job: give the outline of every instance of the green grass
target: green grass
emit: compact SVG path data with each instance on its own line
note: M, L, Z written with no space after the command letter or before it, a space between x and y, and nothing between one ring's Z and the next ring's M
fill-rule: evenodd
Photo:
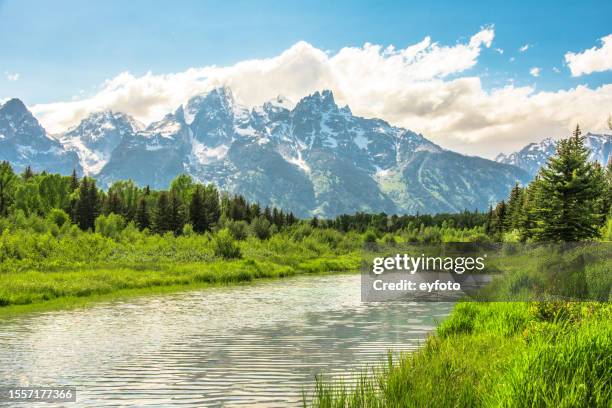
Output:
M141 265L137 268L117 267L103 267L43 272L35 270L0 274L0 317L22 312L63 308L90 303L94 301L153 293L161 293L217 285L225 285L250 282L256 280L288 277L294 275L356 270L359 263L356 255L346 255L330 259L320 259L298 262L295 266L279 264L267 261L246 260L218 261L203 263L152 265L148 267Z
M378 367L358 375L357 386L349 386L319 378L314 391L312 407L516 407L609 407L612 401L612 309L609 303L548 303L459 303L449 318L440 325L436 335L430 337L421 350L410 354L403 354L394 362L391 356Z
M426 340L422 348L413 353L391 355L379 365L356 374L354 385L319 377L307 404L318 408L385 407L612 407L612 304L610 300L610 276L612 261L606 244L557 252L548 247L538 247L529 252L510 252L495 260L507 272L497 277L484 291L493 299L533 299L539 289L536 298L557 300L533 302L459 302L448 318L440 323L435 333ZM593 299L579 303L560 299Z

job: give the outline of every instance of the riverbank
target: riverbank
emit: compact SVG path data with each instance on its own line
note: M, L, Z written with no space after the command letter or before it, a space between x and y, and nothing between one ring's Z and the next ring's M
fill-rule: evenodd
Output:
M410 354L390 355L386 361L358 375L355 386L349 386L320 377L313 392L311 406L319 408L380 407L479 407L568 406L609 407L612 402L612 306L610 300L610 272L612 264L607 243L557 254L544 247L532 253L528 252L508 256L502 261L509 273L486 290L502 302L462 302L456 305L449 317L440 323L434 335L430 336L419 351ZM524 299L529 294L527 288L534 286L542 288L553 275L554 288L574 293L581 291L583 301L567 301L559 300L524 302L507 301L514 296Z
M458 304L448 319L444 321L418 352L392 357L383 365L362 374L353 388L319 378L314 394L312 407L411 407L434 406L438 407L549 406L573 406L608 407L612 399L612 327L609 322L612 318L612 308L609 303L466 303Z
M306 259L301 261L282 264L268 261L251 259L226 261L222 260L204 263L141 265L129 267L108 266L85 269L64 269L53 271L38 271L12 272L0 274L0 287L2 291L0 298L0 317L29 312L63 309L83 306L94 302L145 295L167 293L221 285L242 284L258 280L281 278L303 274L315 274L357 270L360 260L358 253L354 253L330 258Z

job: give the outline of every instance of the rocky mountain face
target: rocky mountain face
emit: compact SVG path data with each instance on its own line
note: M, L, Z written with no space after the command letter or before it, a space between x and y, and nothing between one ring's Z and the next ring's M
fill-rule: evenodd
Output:
M73 169L81 170L79 159L75 153L65 150L61 143L50 137L36 119L19 99L12 99L0 106L0 161L9 161L15 170L21 172L29 165L36 171L46 170L52 172L57 172L67 174L71 173Z
M125 114L107 112L91 115L75 128L57 137L63 154L78 156L84 172L94 176L106 187L116 180L131 178L140 185L148 184L156 188L167 188L171 180L179 174L186 173L205 183L211 182L230 192L243 194L250 200L291 210L300 216L331 216L359 211L397 213L427 213L460 211L464 209L487 209L490 204L506 197L514 183L529 181L529 173L515 166L463 155L443 149L420 135L378 119L366 119L353 115L349 107L339 107L330 91L317 92L302 99L294 106L282 96L250 110L236 103L229 88L218 88L206 94L195 97L161 120L144 127ZM52 141L41 128L39 134Z
M538 143L531 143L518 151L507 155L501 154L496 157L495 161L516 166L528 172L531 177L535 177L541 167L546 163L547 159L555 153L556 143L553 139L548 138ZM585 136L585 145L590 151L589 159L592 161L597 161L605 166L609 162L612 155L612 135L587 133Z

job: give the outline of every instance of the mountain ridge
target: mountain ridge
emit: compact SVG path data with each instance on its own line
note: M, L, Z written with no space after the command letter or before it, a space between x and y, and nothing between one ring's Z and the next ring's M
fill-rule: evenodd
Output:
M495 161L516 166L528 172L531 177L535 177L541 167L545 164L547 159L555 153L556 145L557 142L551 138L546 138L539 142L533 142L528 144L518 151L508 154L501 154L496 157ZM589 160L599 162L606 167L612 156L612 134L598 134L589 132L584 135L585 145L590 151Z
M137 183L164 189L177 174L186 173L202 182L211 182L230 192L244 194L248 200L289 209L302 216L331 216L359 211L397 213L453 212L465 209L484 209L505 196L515 182L528 182L528 174L518 167L452 152L441 147L421 135L379 119L354 116L348 106L338 107L332 91L315 92L302 98L293 106L286 98L280 97L250 109L237 103L229 87L221 87L192 98L160 120L143 126L129 116L118 112L96 112L56 138L62 153L77 158L80 171L96 177L102 186L107 187L116 180L132 179Z

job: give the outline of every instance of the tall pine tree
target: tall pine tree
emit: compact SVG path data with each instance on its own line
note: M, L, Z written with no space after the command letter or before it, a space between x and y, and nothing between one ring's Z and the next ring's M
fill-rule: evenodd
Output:
M194 231L198 233L202 233L208 230L209 226L206 212L204 206L204 190L202 186L198 184L192 193L191 198L189 209L189 219Z
M145 196L142 196L139 201L136 213L136 222L140 230L150 227L150 218L148 208L147 200Z
M534 238L539 241L571 242L589 239L597 236L602 217L601 210L602 193L604 185L603 173L600 167L588 162L588 151L584 145L584 139L577 125L572 137L560 141L557 146L556 154L549 159L546 165L540 172L540 177L535 183L536 190L534 208L535 219Z
M170 213L170 205L169 200L168 193L164 191L161 191L157 199L156 207L154 212L153 227L156 232L162 234L171 230Z

